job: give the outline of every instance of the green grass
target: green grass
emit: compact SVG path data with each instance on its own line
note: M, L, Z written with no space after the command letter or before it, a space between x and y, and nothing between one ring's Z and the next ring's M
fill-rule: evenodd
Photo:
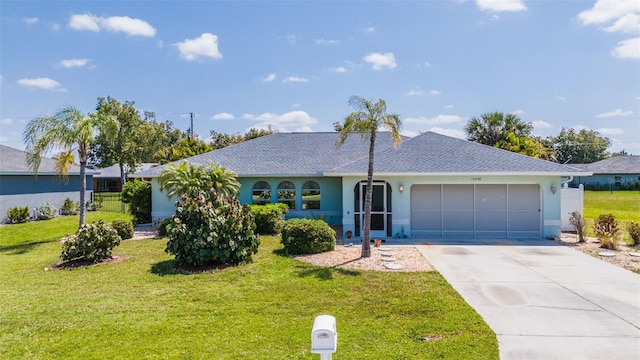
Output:
M633 221L640 222L640 191L584 191L584 216L592 225L600 214L613 214L623 230L623 240L629 243L630 238L626 229L626 223Z
M320 314L331 314L337 318L338 342L337 359L498 359L498 346L495 334L437 272L421 273L386 273L370 271L351 271L318 267L279 255L279 237L263 237L259 252L252 263L211 272L185 274L175 269L173 258L164 253L166 240L125 240L113 253L124 258L121 262L71 270L43 271L59 260L61 246L56 240L62 235L75 229L74 223L60 224L56 229L42 232L35 228L48 222L37 222L18 228L12 225L0 228L0 358L59 358L106 359L110 358L199 359L317 359L320 355L310 354L310 334L314 317ZM422 336L441 336L441 340L421 341Z

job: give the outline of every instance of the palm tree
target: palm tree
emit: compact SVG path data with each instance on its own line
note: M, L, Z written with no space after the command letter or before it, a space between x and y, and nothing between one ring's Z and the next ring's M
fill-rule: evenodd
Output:
M401 140L400 132L401 122L398 114L388 114L386 102L381 99L374 101L365 99L358 96L350 96L348 104L352 107L354 111L348 115L341 127L335 127L339 130L336 144L338 147L344 144L348 137L352 133L358 133L363 141L369 139L369 157L366 192L365 195L362 248L361 257L371 257L370 240L371 214L373 183L373 176L374 154L376 136L379 128L381 127L388 131L396 147L400 146Z
M469 120L465 126L465 130L467 134L468 140L487 145L494 146L500 141L507 140L507 135L512 132L518 137L523 136L530 136L533 126L531 123L525 123L515 114L505 114L501 112L495 112L491 113L483 113L480 118L474 117Z
M162 172L159 177L160 190L168 190L167 196L170 198L176 195L186 194L190 196L194 196L199 193L211 194L212 190L219 194L228 197L234 196L238 194L240 186L235 173L229 170L224 167L209 163L208 167L197 165L183 161L179 163L169 165Z
M51 116L42 116L32 119L27 125L23 133L23 139L26 145L27 155L27 163L37 174L43 154L55 149L62 149L61 153L56 160L56 169L61 176L66 176L69 166L73 163L70 156L76 151L80 166L80 196L79 227L85 223L85 214L86 204L85 200L86 188L86 166L91 144L97 130L108 131L114 127L108 118L86 117L76 108L72 106L64 106Z

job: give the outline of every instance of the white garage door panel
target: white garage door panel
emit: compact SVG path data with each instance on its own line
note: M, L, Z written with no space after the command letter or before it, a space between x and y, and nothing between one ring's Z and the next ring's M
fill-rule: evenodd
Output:
M500 184L445 184L443 185L414 185L411 189L411 219L412 237L453 238L539 238L541 234L540 185L532 184L518 184L514 185Z

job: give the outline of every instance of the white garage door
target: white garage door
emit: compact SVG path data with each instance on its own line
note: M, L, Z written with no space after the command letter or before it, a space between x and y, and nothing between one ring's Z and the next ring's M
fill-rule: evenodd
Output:
M412 185L411 190L411 225L412 237L441 238L539 238L541 234L540 187L534 184L436 184L432 185Z

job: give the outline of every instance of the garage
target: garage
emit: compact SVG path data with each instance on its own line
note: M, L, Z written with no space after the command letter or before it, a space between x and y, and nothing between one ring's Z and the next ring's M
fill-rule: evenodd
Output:
M540 186L536 184L420 184L411 186L410 202L412 238L541 238L541 201Z

